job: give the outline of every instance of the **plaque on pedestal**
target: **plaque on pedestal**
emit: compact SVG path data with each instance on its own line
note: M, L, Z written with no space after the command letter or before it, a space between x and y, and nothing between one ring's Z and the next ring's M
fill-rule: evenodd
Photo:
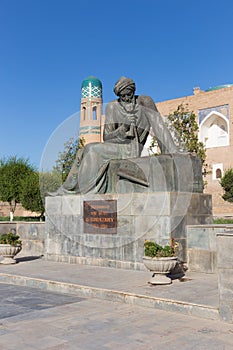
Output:
M97 234L101 233L112 234L117 234L117 200L91 200L83 202L84 208L83 212L84 224L84 233L92 233Z

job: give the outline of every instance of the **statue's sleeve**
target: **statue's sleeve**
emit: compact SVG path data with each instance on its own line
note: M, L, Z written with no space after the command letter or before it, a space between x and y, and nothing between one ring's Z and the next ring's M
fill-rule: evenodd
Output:
M145 114L151 127L154 134L157 140L162 154L167 153L175 153L177 152L177 148L174 142L170 132L167 127L154 102L152 98L148 96L139 96L138 99L138 103L145 107Z
M103 140L109 142L124 143L127 137L126 133L128 127L121 123L117 120L117 118L116 111L114 107L113 103L109 103L106 107L105 116L105 123L104 127Z

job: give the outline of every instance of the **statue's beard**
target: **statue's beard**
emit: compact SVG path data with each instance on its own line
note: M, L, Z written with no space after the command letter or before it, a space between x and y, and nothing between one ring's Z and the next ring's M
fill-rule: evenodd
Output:
M120 103L125 110L129 112L133 111L135 108L135 101L133 97L131 100L132 101L127 102L120 100Z

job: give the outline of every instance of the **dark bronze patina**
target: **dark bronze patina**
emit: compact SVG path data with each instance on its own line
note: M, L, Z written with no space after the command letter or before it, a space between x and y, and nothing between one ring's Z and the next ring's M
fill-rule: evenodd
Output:
M114 91L118 98L107 105L105 115L105 121L103 139L104 143L91 143L86 145L83 149L78 151L74 163L66 180L54 195L96 193L108 193L111 187L108 184L110 180L108 171L109 165L111 160L131 159L140 157L143 148L151 128L157 140L162 154L166 154L177 153L177 148L170 133L150 96L135 96L135 84L133 80L122 76L115 85ZM141 170L136 166L129 162L126 167L124 163L118 173L119 177L126 179L145 186L149 185Z

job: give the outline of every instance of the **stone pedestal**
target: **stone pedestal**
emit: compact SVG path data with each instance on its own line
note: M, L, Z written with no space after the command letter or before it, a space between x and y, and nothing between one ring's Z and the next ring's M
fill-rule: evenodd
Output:
M187 262L186 225L212 224L212 203L211 196L202 193L203 187L201 171L201 160L190 154L167 154L158 156L121 160L112 160L109 165L106 180L108 193L102 194L73 195L52 197L46 197L46 248L47 258L63 261L137 269L144 269L142 258L144 254L144 239L154 240L163 245L169 243L171 237L180 243L179 257L182 261ZM84 205L87 201L95 203L99 200L100 206L103 201L114 201L116 216L107 214L105 219L100 212L96 212L92 219L84 223ZM98 230L89 223L102 222L104 229ZM116 222L116 226L110 229L110 222Z
M46 242L45 246L47 259L88 264L136 269L144 269L142 262L144 251L143 243L145 239L152 239L161 244L167 244L172 237L181 244L179 256L182 261L187 261L186 236L186 225L199 224L210 224L212 220L212 204L210 195L200 193L182 192L172 192L162 191L158 192L114 194L77 195L46 197ZM102 201L115 200L117 204L117 224L116 233L112 233L106 228L102 233L84 232L84 220L83 215L84 201Z

